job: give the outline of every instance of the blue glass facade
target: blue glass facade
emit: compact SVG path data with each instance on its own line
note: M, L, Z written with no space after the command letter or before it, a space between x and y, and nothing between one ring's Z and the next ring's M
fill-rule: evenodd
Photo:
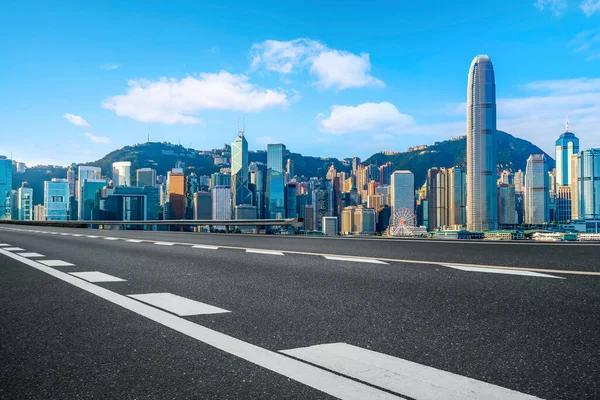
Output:
M0 156L0 219L10 219L11 211L11 202L12 180L12 161L3 156Z
M283 172L283 160L286 150L285 145L281 144L268 144L267 149L267 168L271 170L279 172Z
M268 170L267 175L266 207L266 215L268 219L278 219L286 217L285 196L284 175L281 171Z
M578 183L579 217L585 219L600 219L600 149L596 148L583 151L579 154L579 170Z
M579 139L571 132L566 131L558 138L555 144L556 146L556 181L557 185L565 186L569 185L572 176L571 165L571 155L579 153Z

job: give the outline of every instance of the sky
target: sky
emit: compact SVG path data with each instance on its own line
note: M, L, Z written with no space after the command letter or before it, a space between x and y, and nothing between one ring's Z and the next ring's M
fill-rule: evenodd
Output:
M166 141L197 149L219 148L236 138L239 120L243 122L250 149L264 149L268 143L283 143L293 152L322 157L367 157L380 150L405 151L407 147L464 135L468 67L477 54L489 54L496 73L498 129L533 142L553 156L555 139L564 131L566 115L582 149L600 146L600 0L532 0L312 1L105 1L18 1L3 4L0 23L0 153L32 165L95 161L116 148L147 141Z

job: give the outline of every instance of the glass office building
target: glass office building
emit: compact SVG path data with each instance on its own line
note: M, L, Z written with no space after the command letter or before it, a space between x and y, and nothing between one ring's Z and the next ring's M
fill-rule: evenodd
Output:
M13 174L12 173L12 161L4 156L0 156L0 219L10 219L11 213L11 203L12 181Z
M548 169L546 159L543 154L535 154L528 157L525 178L525 191L524 195L525 207L525 223L534 225L538 225L549 222L549 180Z
M281 144L267 144L267 168L279 172L283 172L284 166L283 160L285 155L286 149L285 145Z
M600 148L596 148L580 152L578 159L579 172L577 181L578 185L579 219L600 220Z
M44 220L53 221L64 221L69 220L70 204L69 205L70 197L70 182L66 179L52 179L52 181L44 181Z
M284 174L280 171L272 170L268 170L267 175L266 205L266 215L267 219L280 219L286 217L285 197Z
M556 146L555 150L556 160L556 184L562 186L568 186L571 181L571 177L573 172L571 168L571 157L579 152L579 140L573 133L569 131L568 121L567 120L565 132L560 135L555 144Z

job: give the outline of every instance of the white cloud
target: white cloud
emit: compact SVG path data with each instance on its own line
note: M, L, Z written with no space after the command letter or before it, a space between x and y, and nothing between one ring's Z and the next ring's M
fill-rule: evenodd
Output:
M67 120L67 121L75 125L80 126L86 127L90 127L90 126L87 121L86 121L80 116L75 115L68 113L67 113L62 116Z
M321 114L318 118L319 120L319 129L325 132L336 134L342 134L350 132L383 132L398 133L410 128L414 125L414 120L412 116L405 114L401 114L393 104L386 102L380 103L366 103L355 106L348 106L334 105L328 118L324 118Z
M99 67L103 70L109 71L111 70L115 70L121 67L120 66L119 64L105 64Z
M346 51L331 49L318 41L302 38L289 41L268 40L261 43L257 43L252 46L250 56L252 60L251 69L255 70L261 67L269 71L273 71L282 74L296 73L307 68L312 75L316 77L315 84L322 88L334 88L339 90L343 89L370 86L381 87L385 86L382 81L370 75L371 64L368 53L357 55Z
M196 115L203 110L227 110L247 112L258 112L268 108L279 106L285 107L289 100L286 93L282 90L263 89L249 83L247 77L243 75L236 75L225 71L214 74L210 73L201 73L196 76L188 76L180 80L172 78L162 78L157 81L140 80L128 82L127 94L111 97L103 102L103 107L114 111L119 116L123 116L144 122L171 124L197 124L202 122Z
M579 33L573 38L569 44L569 47L574 48L573 52L586 57L586 61L591 61L600 58L600 28L583 31ZM597 3L600 4L600 1Z
M589 17L600 10L600 0L583 0L580 4L580 8L584 13L587 17Z
M109 144L113 141L111 139L105 136L96 136L89 132L86 132L82 134L85 136L93 142L95 143L102 144Z
M541 11L548 9L556 16L562 15L565 11L567 7L567 0L536 0L533 5Z

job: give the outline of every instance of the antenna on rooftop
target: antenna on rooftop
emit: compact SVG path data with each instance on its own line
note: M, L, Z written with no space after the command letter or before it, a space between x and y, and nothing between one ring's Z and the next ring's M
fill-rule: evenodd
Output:
M569 132L569 127L568 114L566 115L565 128L566 126L565 130L566 128L565 132Z

